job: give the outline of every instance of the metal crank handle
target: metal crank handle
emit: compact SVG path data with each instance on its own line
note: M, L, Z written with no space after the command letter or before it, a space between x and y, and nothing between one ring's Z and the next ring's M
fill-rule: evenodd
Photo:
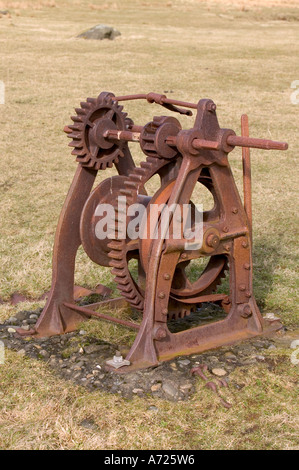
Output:
M257 148L267 150L279 150L283 151L288 149L288 144L285 142L280 142L264 139L260 139L248 137L231 135L227 139L227 144L233 146L237 146L251 148Z

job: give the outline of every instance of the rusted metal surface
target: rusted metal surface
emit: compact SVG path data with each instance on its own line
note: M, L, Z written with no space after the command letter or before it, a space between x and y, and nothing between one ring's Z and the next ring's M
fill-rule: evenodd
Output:
M251 183L249 148L287 150L287 143L249 137L247 119L242 117L242 135L237 137L233 130L220 128L214 101L206 99L193 103L170 99L163 95L154 93L114 97L113 93L102 93L95 99L86 99L72 118L74 124L64 127L78 163L78 167L59 220L55 239L52 286L47 303L33 333L40 336L62 334L75 329L78 323L93 316L139 330L135 341L126 359L132 364L116 369L119 373L154 365L177 355L187 355L265 333L265 325L255 301L252 286L251 211ZM146 209L145 229L152 223L151 208L156 204L169 208L188 204L194 217L195 212L194 189L201 184L211 193L214 203L213 208L203 212L202 243L186 246L185 234L181 239L167 238L168 230L173 228L176 219L171 210L168 224L164 227L160 218L155 219L154 227L160 234L156 239L148 235L137 239L129 237L127 229L131 219L127 210L135 204L140 204ZM119 305L119 298L79 307L74 300L74 275L76 254L80 244L94 262L102 266L110 266L123 301L142 313L140 325L98 312L101 307ZM177 113L191 115L190 108L197 111L193 127L184 130L177 118L166 116L155 116L152 121L144 125L136 124L127 116L119 102L141 98ZM224 319L175 333L170 332L168 322L186 317L209 301L222 307L226 315ZM237 146L243 147L244 189L244 205L239 195L228 160L228 155ZM113 207L116 227L111 237L102 240L97 237L97 212L105 203ZM207 259L206 266L195 281L188 278L188 267L192 260ZM97 173L115 165L118 174L103 180L93 189ZM136 167L129 145L139 145L147 158ZM156 177L160 178L160 187L151 197L146 193L147 182ZM227 293L217 292L218 287L229 272L229 289ZM134 259L138 266L138 279L133 275L130 263ZM119 197L125 198L125 206L120 209L118 202ZM271 323L270 328L279 328L278 324ZM125 237L121 236L124 223Z

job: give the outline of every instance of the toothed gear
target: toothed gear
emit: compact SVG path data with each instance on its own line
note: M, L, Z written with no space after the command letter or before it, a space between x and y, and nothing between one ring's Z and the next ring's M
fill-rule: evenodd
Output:
M74 123L66 128L67 136L73 140L68 145L75 148L71 153L76 156L76 160L83 166L97 170L103 170L108 167L112 167L113 163L117 163L124 155L124 148L127 144L123 142L112 142L105 138L104 134L106 130L126 130L128 122L126 118L127 114L122 112L123 107L116 102L112 93L103 92L96 98L89 98L84 102L80 103L81 107L75 109L76 115L71 117Z
M122 294L131 305L138 310L143 310L144 294L134 280L129 269L127 256L130 248L125 239L116 239L107 244L111 251L107 254L111 259L109 264L113 268L112 272L115 276L115 281ZM147 157L146 162L141 162L140 167L135 168L124 182L124 188L120 190L120 196L126 196L126 209L131 205L137 202L138 195L144 193L144 186L146 182L167 164L170 162L156 156ZM115 202L115 213L116 227L122 216L118 211L118 206Z
M135 309L142 311L144 306L144 292L137 284L132 276L128 266L129 258L139 259L138 247L134 244L131 252L132 246L125 240L116 238L108 244L108 248L111 250L108 254L111 260L109 264L115 277L114 279L120 292ZM150 156L130 173L119 192L119 195L126 196L126 210L119 214L117 204L115 201L116 226L123 216L129 206L137 202L138 194L144 194L144 186L146 182L156 174L165 174L165 166L170 164L169 160L157 157L159 156L153 152ZM218 263L219 269L216 276L210 278L210 282L206 282L207 277L203 271L202 275L204 275L202 286L195 282L196 287L195 292L190 291L185 295L183 286L179 289L172 289L174 296L170 296L170 305L168 319L174 319L183 318L196 309L196 304L185 303L183 300L196 295L201 291L203 295L213 293L217 288L225 274L227 267L227 261ZM178 266L177 277L181 276L186 280L184 269L188 262ZM211 257L210 266L214 267L217 262L216 257Z
M178 151L177 148L167 145L166 141L166 137L170 135L175 136L181 131L181 124L176 118L168 116L158 116L153 118L153 120L144 126L140 136L140 145L143 151L147 156L160 157L167 159L172 159L178 155Z

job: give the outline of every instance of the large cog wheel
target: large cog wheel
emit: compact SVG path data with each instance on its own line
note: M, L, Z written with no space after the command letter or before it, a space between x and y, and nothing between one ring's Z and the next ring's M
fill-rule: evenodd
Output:
M83 166L97 170L103 170L108 167L112 167L114 163L118 163L119 159L124 156L124 148L127 144L123 142L112 142L105 138L104 134L106 130L117 130L121 131L126 130L127 126L126 113L122 112L123 106L118 105L112 93L103 92L96 98L89 98L85 101L80 103L80 108L75 109L76 115L71 117L73 124L67 127L68 137L72 139L68 146L75 147L71 153L76 156L76 160Z
M190 314L196 307L196 303L191 303L187 300L200 293L204 295L213 293L221 282L227 268L227 261L221 257L213 256L198 281L194 283L193 289L189 284L185 272L185 268L188 263L179 264L176 273L176 278L180 278L176 286L175 282L170 296L170 307L168 317L173 319L182 318ZM142 289L135 281L130 271L128 263L130 259L134 258L139 259L140 255L139 251L140 247L135 241L129 242L123 239L115 239L108 244L110 262L117 286L121 293L134 308L141 311L143 310L145 293ZM167 165L170 165L170 161L157 156L148 156L146 161L141 163L139 168L137 167L131 172L123 184L124 188L120 190L120 195L126 196L126 202L127 208L138 201L138 196L144 193L144 184L157 173L163 180L163 175L169 175L169 172L165 171ZM118 213L118 206L115 204L116 225L123 215Z

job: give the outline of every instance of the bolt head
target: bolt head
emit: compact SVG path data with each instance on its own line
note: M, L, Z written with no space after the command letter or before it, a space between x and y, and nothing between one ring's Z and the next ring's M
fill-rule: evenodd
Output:
M247 318L251 316L252 315L252 311L250 305L248 304L244 306L241 316L244 318Z
M165 328L161 327L159 327L156 331L154 337L154 339L159 340L161 340L165 338L167 334Z
M165 297L165 293L164 292L160 292L158 295L158 296L160 299L164 299Z
M219 241L220 241L218 236L214 234L210 234L207 238L207 240L206 242L209 247L213 248L217 248L218 244L219 246Z
M241 291L245 291L246 289L246 285L244 284L240 284L239 287L240 292Z
M170 278L170 274L166 273L163 275L164 280L169 280Z

